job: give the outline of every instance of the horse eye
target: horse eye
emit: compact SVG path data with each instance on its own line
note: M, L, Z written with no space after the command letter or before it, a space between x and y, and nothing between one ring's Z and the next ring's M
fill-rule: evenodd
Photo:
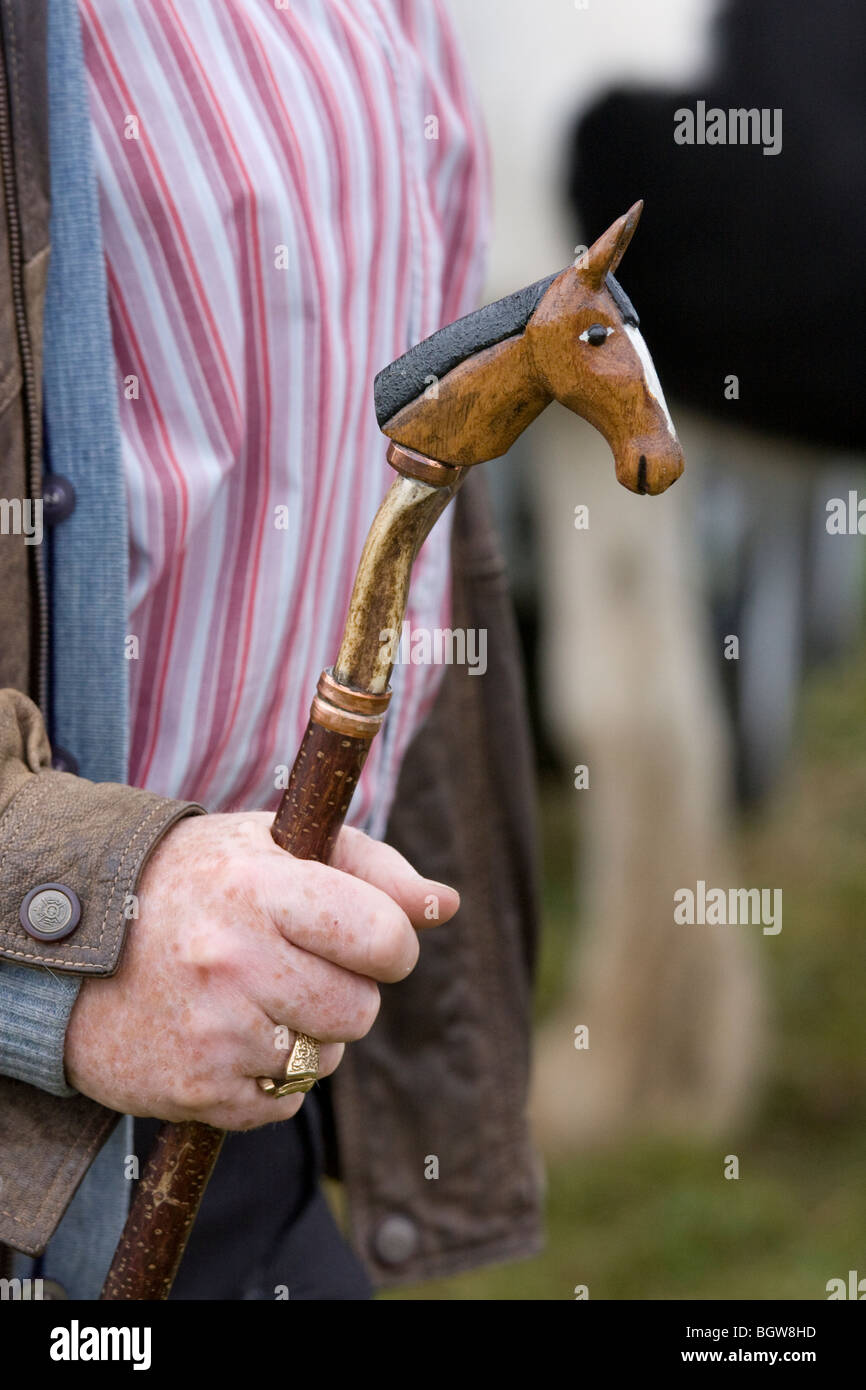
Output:
M579 336L586 341L593 347L602 345L607 339L612 330L601 324L593 324Z

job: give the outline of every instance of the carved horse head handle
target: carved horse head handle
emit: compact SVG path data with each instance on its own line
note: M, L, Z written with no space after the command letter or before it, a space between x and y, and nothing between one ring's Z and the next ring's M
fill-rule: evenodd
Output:
M459 320L427 338L378 374L374 386L377 417L382 431L396 443L445 464L469 465L500 456L554 398L598 428L612 448L618 481L635 493L661 494L683 471L683 454L633 306L613 276L637 226L643 205L640 201L610 227L574 265Z

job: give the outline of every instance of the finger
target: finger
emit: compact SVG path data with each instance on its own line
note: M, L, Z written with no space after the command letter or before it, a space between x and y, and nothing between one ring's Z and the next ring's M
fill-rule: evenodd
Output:
M460 901L458 892L448 885L419 875L409 862L394 848L371 838L353 827L343 827L338 835L329 865L385 891L403 910L417 929L449 921L459 909ZM285 853L276 846L269 835L273 817L270 812L248 812L231 827L236 836L281 855Z
M204 1121L218 1129L232 1131L245 1131L292 1118L297 1114L303 1104L306 1093L296 1093L281 1097L266 1095L251 1077L237 1083L236 1089L231 1096L208 1113Z
M298 860L279 852L263 859L257 887L258 905L266 912L287 941L346 970L382 982L396 982L406 978L417 961L419 947L416 934L404 910L383 891L358 878L318 862Z
M378 1015L380 1000L378 987L371 977L349 971L324 958L285 942L280 942L279 956L265 978L245 980L242 986L254 992L255 1001L276 1027L288 1020L295 1029L328 1043L356 1041L368 1033Z
M281 1097L267 1096L257 1085L253 1078L238 1079L226 1095L210 1106L192 1107L182 1105L157 1103L148 1107L148 1115L174 1124L192 1121L209 1125L219 1130L242 1131L293 1118L301 1108L306 1093L296 1093Z
M187 1070L163 1101L148 1112L173 1121L193 1119L224 1129L239 1130L290 1117L297 1113L305 1093L301 1092L285 1097L269 1095L257 1086L257 1077L267 1077L282 1085L285 1078L285 1069L299 1032L304 1030L277 1025L260 1011L251 1009L246 1024L240 1022L235 1033L222 1031L214 1043L192 1054ZM343 1043L320 1043L317 1074L321 1078L332 1074L340 1063L345 1049ZM197 1067L193 1057L200 1059Z
M202 1053L232 1045L241 1048L257 1037L261 1014L279 1025L287 1024L326 1042L354 1041L366 1035L379 1011L379 991L372 976L350 970L285 938L279 928L289 931L294 915L286 908L275 910L262 898L264 876L260 874L248 931L243 923L208 932L196 949L196 962L207 964L206 987L192 1017L185 1022L186 1035L204 1040ZM417 954L417 940L407 920L399 930ZM312 930L301 926L298 935L312 935ZM294 913L303 923L309 912ZM208 947L213 951L213 964L207 961ZM388 904L392 913L401 913L394 904ZM354 952L366 964L363 951ZM352 881L329 871L336 878Z
M216 1118L208 1122L229 1130L247 1130L293 1117L299 1110L307 1093L303 1092L280 1097L263 1092L257 1082L257 1077L248 1077L240 1081L230 1099L217 1107ZM320 1078L333 1074L345 1051L343 1044L320 1046L318 1073ZM275 1049L274 1054L279 1060L269 1063L271 1070L263 1073L282 1083L288 1054L284 1049Z
M339 834L330 861L331 865L382 890L398 903L417 929L450 920L458 910L460 903L459 893L447 885L421 876L403 856L393 847L372 839L357 829L345 826Z
M269 1020L264 1020L264 1042L258 1049L254 1060L244 1062L242 1075L249 1079L270 1078L280 1084L285 1078L285 1069L299 1034L303 1029L290 1029L285 1025L273 1023ZM319 1078L334 1073L345 1051L345 1043L323 1043L318 1039L313 1039L320 1044L317 1071Z
M235 992L228 1008L224 996L212 1000L205 1017L195 1012L191 1015L189 1040L181 1059L168 1078L167 1099L193 1110L207 1110L224 1100L237 1080L261 1075L275 1077L285 1064L300 1031L320 1041L320 1072L324 1075L335 1069L342 1051L343 1038L324 1038L290 1008L271 1016L251 1001L239 998ZM369 980L365 985L377 994L376 988Z

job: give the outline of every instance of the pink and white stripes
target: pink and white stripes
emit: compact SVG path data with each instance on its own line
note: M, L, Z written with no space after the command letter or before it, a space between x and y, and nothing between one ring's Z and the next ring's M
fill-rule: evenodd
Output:
M292 761L319 672L336 653L358 556L370 521L392 477L371 402L373 374L407 347L475 305L480 285L487 196L484 143L444 5L433 0L79 0L90 90L129 502L131 562L129 633L138 639L138 658L131 661L131 781L169 795L198 799L211 810L275 806L277 768ZM400 666L386 728L374 744L351 820L381 834L403 753L432 702L441 672L428 666ZM448 626L448 523L443 518L419 557L408 616L414 627Z

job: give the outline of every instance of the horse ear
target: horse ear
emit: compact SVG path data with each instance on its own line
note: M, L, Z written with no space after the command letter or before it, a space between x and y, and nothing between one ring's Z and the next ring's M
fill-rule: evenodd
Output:
M643 208L643 201L639 200L631 207L628 212L615 221L597 240L578 264L581 273L594 289L600 289L607 274L615 272L634 234Z

